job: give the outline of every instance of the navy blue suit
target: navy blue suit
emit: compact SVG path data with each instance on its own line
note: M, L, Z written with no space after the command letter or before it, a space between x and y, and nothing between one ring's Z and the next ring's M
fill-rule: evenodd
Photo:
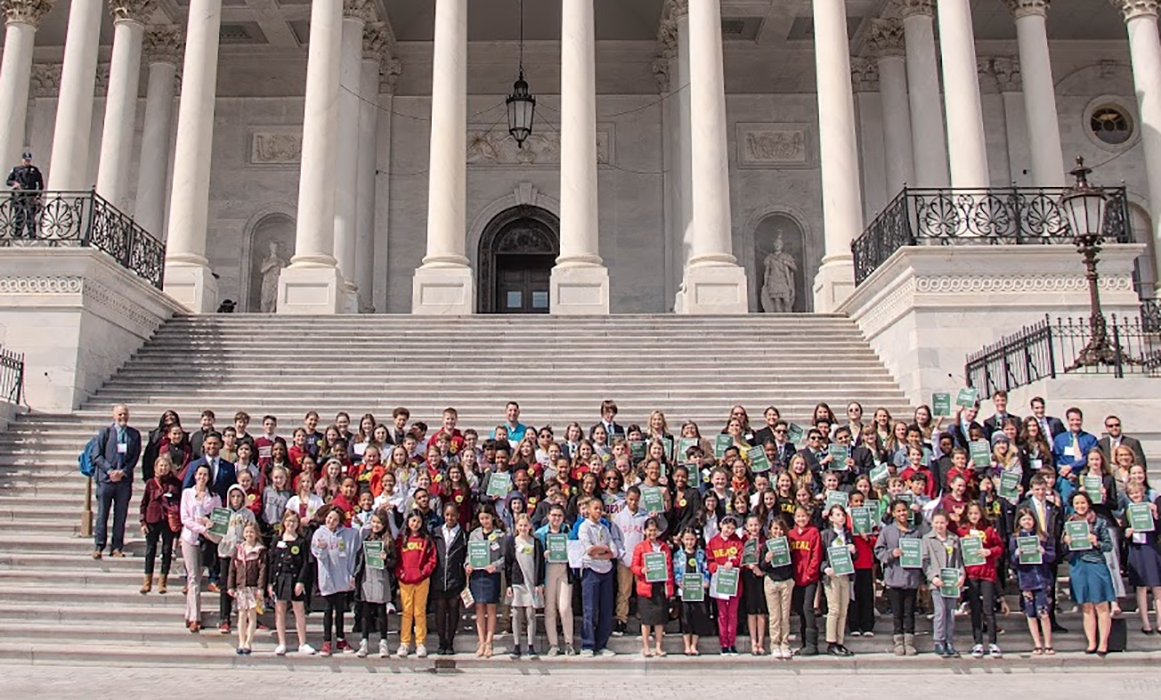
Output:
M211 467L211 482L208 487L212 492L218 495L224 505L228 502L227 496L229 488L236 483L236 473L234 464L218 456L218 469L215 479ZM189 464L183 483L183 489L194 487L194 476L198 467L210 464L210 457L203 457Z
M114 424L101 429L89 454L95 469L94 477L98 509L94 532L95 551L104 551L108 536L108 521L110 508L113 513L112 551L123 550L125 524L132 493L133 474L141 454L141 435L136 429L126 426L123 430ZM109 474L115 471L121 471L125 473L119 481L111 481Z

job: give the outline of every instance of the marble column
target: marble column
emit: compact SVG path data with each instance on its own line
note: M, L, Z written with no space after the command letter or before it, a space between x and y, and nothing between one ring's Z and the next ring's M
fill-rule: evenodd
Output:
M1016 27L1026 115L1032 160L1032 181L1036 187L1051 187L1064 186L1067 182L1061 142L1060 129L1055 97L1055 85L1051 68L1046 23L1049 0L1004 0L1013 15Z
M52 8L54 0L7 0L2 7L6 18L6 27L2 61L0 61L0 157L3 168L18 163L24 147L25 129L27 116L35 34L42 19Z
M189 14L175 147L167 242L165 291L195 312L213 312L217 305L217 283L206 257L209 197L221 10L221 0L194 0Z
M982 60L990 65L988 73L995 78L1003 108L1004 120L1005 151L1007 159L1008 181L1013 185L1019 187L1033 186L1030 175L1032 168L1021 72L1019 59L1015 57L998 56Z
M856 142L859 154L860 176L864 220L872 220L889 200L890 194L887 189L884 175L887 167L883 126L883 108L877 62L870 58L861 56L851 56L851 74L856 124Z
M1114 6L1122 10L1127 28L1140 127L1145 155L1144 161L1147 175L1149 212L1153 229L1153 252L1156 262L1156 269L1161 270L1161 42L1158 35L1159 0L1110 0Z
M96 192L124 212L127 208L128 178L133 152L141 61L145 23L157 8L156 0L110 0L109 5L114 21L114 36L96 186Z
M466 230L467 34L468 0L436 0L433 51L433 65L427 237L426 254L413 279L412 313L428 315L467 315L475 312L475 288L474 275L466 256Z
M873 19L868 39L877 63L883 116L884 148L886 156L886 183L888 200L892 199L900 193L904 186L915 183L911 117L909 105L903 26L899 20L885 19Z
M819 131L825 252L814 282L814 312L832 312L854 291L854 273L851 243L863 230L862 200L859 184L859 168L846 15L844 0L814 0L815 50L818 93Z
M970 0L939 0L937 5L948 134L947 142L952 186L956 188L986 188L990 186L982 111Z
M603 315L609 313L609 275L599 254L599 230L596 99L595 25L593 0L562 0L562 33L560 134L561 146L560 253L550 277L550 313L558 315Z
M102 0L73 0L70 9L54 135L51 162L48 174L47 189L62 191L89 190L93 184L88 178L89 150L97 66L99 34L102 16Z
M181 28L175 25L155 25L148 28L144 36L143 51L148 67L148 80L134 216L137 222L146 230L161 240L166 240L165 216L167 200L174 100L177 82L177 71L183 45Z
M901 14L905 33L905 51L915 176L913 184L920 187L945 187L949 185L947 143L943 114L934 31L934 0L895 0Z
M280 275L277 308L279 314L337 313L344 310L343 281L334 257L336 197L336 173L338 168L340 72L343 39L344 5L334 0L313 0L311 18L297 212L295 254Z
M688 0L676 0L675 15L677 23L677 74L681 91L677 101L677 137L678 143L676 164L678 176L679 208L679 251L681 283L675 298L675 312L683 312L686 299L684 281L692 252L694 232L693 213L693 181L691 120L692 108L690 86L690 33L688 7Z
M689 0L689 18L692 192L693 235L688 266L685 271L683 314L745 314L749 309L746 272L738 265L732 251L732 230L727 133L729 128L726 109L721 23L721 0Z
M399 63L391 57L388 29L386 23L368 23L365 27L362 43L362 55L359 94L363 96L359 106L359 123L357 181L355 277L358 296L358 308L361 313L372 313L376 310L373 299L375 251L376 176L378 149L377 137L381 110L390 111L381 105L380 73L383 66Z

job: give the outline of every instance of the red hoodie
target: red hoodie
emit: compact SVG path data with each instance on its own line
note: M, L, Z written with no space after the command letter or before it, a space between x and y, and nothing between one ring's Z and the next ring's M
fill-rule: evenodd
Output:
M818 582L820 576L821 556L821 537L818 529L812 525L807 525L804 529L800 529L796 526L790 530L787 536L794 568L794 578L796 586L804 586Z
M431 539L412 535L408 536L401 534L396 540L396 550L399 554L395 570L395 574L400 583L411 585L417 584L429 578L433 573L437 563L435 546Z
M986 554L985 564L976 566L966 566L965 571L967 578L976 580L997 581L997 563L1003 555L1004 549L1003 543L998 534L993 527L989 526L983 530L983 544ZM968 525L958 527L957 534L961 539L976 535L971 535L973 528Z
M729 562L736 568L740 566L744 545L742 538L736 532L727 539L722 537L721 533L716 534L708 543L706 549L708 569L711 574L716 572L719 567Z

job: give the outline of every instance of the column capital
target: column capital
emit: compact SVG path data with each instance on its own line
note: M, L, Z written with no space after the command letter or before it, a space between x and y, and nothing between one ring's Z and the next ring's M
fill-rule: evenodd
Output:
M1018 58L1002 56L988 59L990 73L995 79L1001 93L1021 92L1023 88L1021 66Z
M689 0L666 0L665 7L665 16L668 18L676 19L688 15L688 8Z
M114 22L130 21L145 25L157 8L157 0L109 0L109 10Z
M395 57L396 51L396 41L389 25L385 22L370 22L365 25L363 37L363 56L364 60L376 61L379 65L380 89L389 94L394 94L398 77L402 71L401 62Z
M54 97L59 94L60 83L62 72L62 64L56 63L49 64L43 63L34 63L31 70L30 95L35 98L43 98Z
M905 56L904 31L902 21L895 19L872 19L867 39L873 55L876 59L888 56Z
M1004 2L1013 16L1017 20L1029 16L1037 16L1046 17L1049 8L1051 3L1050 0L1004 0Z
M375 11L372 0L343 0L343 14L344 18L358 19L367 22L371 22L375 20Z
M1121 10L1126 22L1142 17L1157 17L1159 14L1159 5L1161 5L1161 0L1108 0L1114 7Z
M935 13L935 0L893 0L902 18L918 15L923 15L933 17Z
M851 72L853 88L856 92L875 92L879 90L879 76L877 62L868 57L852 56L851 61Z
M41 20L52 8L55 0L3 0L3 9L7 23L23 23L38 27Z
M176 65L181 65L184 55L184 34L180 25L160 24L148 25L143 38L143 52L148 63L170 63Z

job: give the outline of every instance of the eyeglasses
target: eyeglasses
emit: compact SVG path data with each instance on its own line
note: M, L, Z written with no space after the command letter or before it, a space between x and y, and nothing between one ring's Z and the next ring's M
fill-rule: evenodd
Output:
M776 434L787 434L788 431L785 429L778 429L773 431Z
M1122 424L1118 423L1112 423L1110 424L1106 424L1106 426L1105 427L1110 429L1115 428L1120 428Z
M821 440L821 436L817 435L810 435L808 439L812 441L817 440Z

